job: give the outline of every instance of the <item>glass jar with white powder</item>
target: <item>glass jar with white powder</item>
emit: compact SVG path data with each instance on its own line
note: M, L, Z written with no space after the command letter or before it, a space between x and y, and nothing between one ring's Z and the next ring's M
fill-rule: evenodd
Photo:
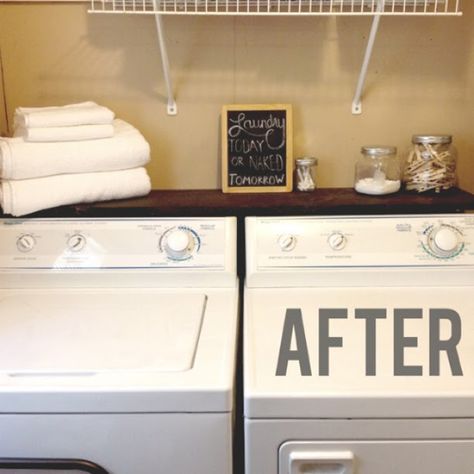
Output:
M355 173L355 180L354 187L357 192L372 195L382 195L394 193L400 190L401 184L401 169L400 162L397 156L397 148L392 146L365 146L361 148L361 155L356 164Z

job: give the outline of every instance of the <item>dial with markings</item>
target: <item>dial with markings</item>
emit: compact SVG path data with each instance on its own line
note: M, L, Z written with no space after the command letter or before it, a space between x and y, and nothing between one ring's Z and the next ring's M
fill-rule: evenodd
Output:
M452 258L459 254L464 249L464 243L462 233L459 229L451 225L441 224L437 226L434 226L428 230L427 239L427 249L429 253L438 258Z
M17 238L16 245L18 249L18 250L24 253L30 252L34 248L36 244L36 240L34 236L31 234L24 234Z
M181 261L190 259L194 253L198 251L200 246L200 239L197 233L191 229L183 226L168 229L162 236L160 240L160 248L165 252L169 259L177 261Z
M67 246L70 251L75 252L79 252L84 249L87 243L87 239L84 235L79 233L75 233L68 238L67 242Z
M339 232L334 232L329 235L328 239L328 243L331 249L336 250L334 251L339 251L344 249L347 243L347 238L343 233Z
M278 244L281 250L285 252L287 252L291 251L295 248L297 243L297 239L296 236L289 234L283 234L278 237Z

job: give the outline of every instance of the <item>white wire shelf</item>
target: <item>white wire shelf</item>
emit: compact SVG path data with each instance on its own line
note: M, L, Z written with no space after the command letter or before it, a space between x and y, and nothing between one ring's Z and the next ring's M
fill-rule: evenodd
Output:
M90 13L164 14L175 15L179 14L202 15L349 15L367 16L374 15L411 15L415 16L432 15L461 15L461 0L91 0Z
M362 99L364 85L381 17L402 15L415 16L462 16L461 0L91 0L90 13L125 14L149 14L155 16L163 72L167 93L167 115L176 115L178 110L173 90L170 67L161 19L163 15L279 15L296 16L306 15L373 16L372 24L352 104L352 113L358 115L362 113Z

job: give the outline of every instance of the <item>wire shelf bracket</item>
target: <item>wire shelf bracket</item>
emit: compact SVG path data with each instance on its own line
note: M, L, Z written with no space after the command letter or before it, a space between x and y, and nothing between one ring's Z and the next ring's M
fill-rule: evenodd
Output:
M162 66L165 82L168 100L167 101L167 111L168 115L177 115L177 106L176 101L174 97L168 55L166 46L165 37L163 30L162 19L160 14L156 14L155 16L157 31L159 45L160 49Z
M381 17L380 13L383 9L383 1L379 0L378 9L378 13L374 16L363 61L356 88L356 91L352 103L352 114L357 115L362 114L362 95L368 71L369 64L371 59L375 42L379 27Z
M363 91L374 46L382 16L462 16L461 0L91 0L90 13L123 14L147 14L155 16L163 72L167 95L167 115L176 115L178 111L172 84L169 61L162 21L162 15L215 15L302 16L372 16L373 20L352 104L352 113L359 116L362 112Z

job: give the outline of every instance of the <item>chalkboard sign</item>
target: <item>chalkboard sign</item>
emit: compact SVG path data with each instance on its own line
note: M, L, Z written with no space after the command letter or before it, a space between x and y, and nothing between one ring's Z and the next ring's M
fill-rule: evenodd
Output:
M292 172L293 168L292 145L292 110L290 105L275 104L273 105L229 105L223 107L222 118L222 187L224 192L284 192L292 190Z

